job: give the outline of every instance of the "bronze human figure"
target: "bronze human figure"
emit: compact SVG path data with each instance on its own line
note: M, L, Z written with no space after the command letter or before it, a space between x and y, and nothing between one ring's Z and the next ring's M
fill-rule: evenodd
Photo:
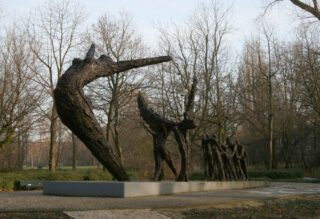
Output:
M94 59L95 49L95 45L92 44L84 59L77 58L73 60L72 64L65 72L58 81L56 88L54 91L54 98L57 111L61 120L87 147L92 153L101 163L117 180L124 181L129 180L127 173L112 149L112 145L107 141L103 134L103 132L93 113L91 103L85 96L83 90L84 86L100 77L105 77L132 69L141 67L170 61L172 59L168 56L132 60L115 62L109 57L105 55L101 55L98 59Z

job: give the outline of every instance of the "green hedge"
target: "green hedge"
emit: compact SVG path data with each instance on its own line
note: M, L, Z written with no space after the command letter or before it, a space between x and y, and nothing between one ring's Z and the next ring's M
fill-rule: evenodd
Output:
M47 170L33 170L11 171L0 171L0 191L10 191L14 190L14 186L16 181L23 181L27 180L38 181L36 180L43 181L57 181L61 180L66 181L71 181L76 180L74 181L91 180L112 180L112 176L107 172L100 169L81 169L76 171L68 170L58 170L54 172L51 172Z
M252 178L268 178L273 180L284 179L296 179L303 178L304 174L304 171L301 169L275 169L273 170L250 170L248 173L249 177Z
M203 180L206 180L206 178L203 172L194 172L192 173L191 173L189 178L191 179L189 180L201 180L199 181Z

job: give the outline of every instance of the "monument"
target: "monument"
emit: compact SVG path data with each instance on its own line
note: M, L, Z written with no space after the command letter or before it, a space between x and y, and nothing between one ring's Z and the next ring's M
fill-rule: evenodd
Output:
M192 114L197 81L197 77L193 78L192 86L187 98L187 102L182 121L178 122L169 120L154 112L147 104L143 95L139 94L137 99L141 117L148 126L153 138L155 168L153 180L158 181L162 180L163 160L167 163L179 182L131 182L127 173L112 149L112 145L107 141L100 126L93 113L91 102L84 94L83 87L89 83L101 77L107 77L114 74L136 68L171 61L171 57L165 56L115 62L108 56L102 54L98 59L94 59L96 45L92 44L84 59L76 58L58 81L54 94L56 109L61 120L86 146L100 162L113 176L116 181L104 181L48 182L43 182L43 193L49 195L80 196L96 196L129 197L155 195L164 195L185 192L205 191L217 189L224 189L247 188L267 186L267 182L239 181L230 181L241 178L236 174L237 169L233 169L230 162L234 158L237 163L238 171L242 171L242 179L247 179L244 156L246 155L243 146L237 142L233 145L229 145L228 149L233 147L234 156L231 160L226 154L226 148L219 144L207 135L203 139L203 147L206 154L205 158L209 175L209 180L222 180L220 181L207 181L203 182L197 181L188 182L188 152L189 144L187 136L187 131L196 127ZM164 146L168 136L172 131L179 149L181 162L179 175L174 166L169 153ZM221 182L224 180L231 180L227 182Z

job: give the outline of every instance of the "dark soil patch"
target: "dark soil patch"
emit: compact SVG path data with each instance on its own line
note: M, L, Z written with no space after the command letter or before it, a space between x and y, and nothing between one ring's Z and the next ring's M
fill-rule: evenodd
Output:
M62 212L55 212L29 211L22 211L20 212L0 212L0 219L70 219L72 218Z

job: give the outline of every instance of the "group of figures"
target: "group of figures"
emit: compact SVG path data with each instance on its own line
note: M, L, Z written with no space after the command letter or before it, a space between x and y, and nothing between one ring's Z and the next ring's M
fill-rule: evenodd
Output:
M187 131L196 128L196 124L192 118L192 111L197 81L195 76L188 96L186 108L181 122L175 122L167 119L154 112L152 108L149 107L141 93L139 94L137 99L141 117L143 118L147 129L153 138L153 145L155 165L153 180L158 181L162 180L164 176L163 165L165 161L176 178L177 181L188 181L188 160L190 143L187 137ZM221 181L228 180L247 180L248 178L247 170L246 166L248 157L243 145L239 144L239 142L232 143L229 137L226 140L226 144L219 144L215 135L211 135L205 134L202 138L202 146L205 174L206 178L209 180L217 180ZM165 146L168 136L172 131L178 146L181 160L181 165L180 172L178 175L170 154L170 153Z
M239 144L240 143L236 140L233 144L229 138L226 139L226 144L220 144L216 138L215 134L211 135L205 134L202 138L202 146L203 156L205 168L205 175L208 180L218 180L222 181L227 180L248 180L247 167L247 163L248 157L243 145Z
M83 87L100 77L106 77L132 69L171 61L171 57L167 56L163 56L123 61L115 62L108 56L102 54L99 58L95 58L95 46L93 43L87 53L84 59L76 58L73 60L72 64L59 79L56 87L54 91L54 99L57 112L61 120L87 147L100 162L113 176L116 180L123 181L129 181L130 179L124 167L114 152L113 147L107 140L101 127L94 115L92 104L85 95ZM188 96L182 122L177 122L166 119L155 112L148 106L144 98L141 94L138 97L138 105L140 114L153 138L153 142L155 165L155 170L153 180L158 181L163 179L164 174L163 167L163 163L166 162L175 176L177 181L188 181L188 160L190 143L188 139L188 130L196 128L196 124L192 118L192 114L197 80L195 76ZM244 161L245 155L243 147L236 142L235 144L227 143L227 146L218 144L214 137L206 135L203 139L203 146L205 153L206 169L209 179L225 180L226 179L242 179L247 178ZM171 132L173 133L179 149L181 160L180 170L179 174L174 166L169 152L165 146L168 137ZM227 148L232 149L232 156L227 155ZM233 167L231 164L231 156L233 160Z
M198 78L194 77L191 89L188 95L186 108L183 116L183 120L179 122L172 121L163 117L157 113L153 111L153 109L149 107L141 93L139 94L137 99L138 105L140 111L140 115L144 121L148 132L152 135L153 139L153 146L155 165L153 180L158 181L162 180L164 176L164 172L163 165L165 161L171 170L175 177L177 181L188 181L188 172L189 142L187 137L188 133L188 130L196 128L196 124L192 118L192 113L189 113L192 111L196 86ZM180 169L180 173L178 174L175 167L170 154L169 150L165 147L167 139L172 131L179 150L181 161Z

